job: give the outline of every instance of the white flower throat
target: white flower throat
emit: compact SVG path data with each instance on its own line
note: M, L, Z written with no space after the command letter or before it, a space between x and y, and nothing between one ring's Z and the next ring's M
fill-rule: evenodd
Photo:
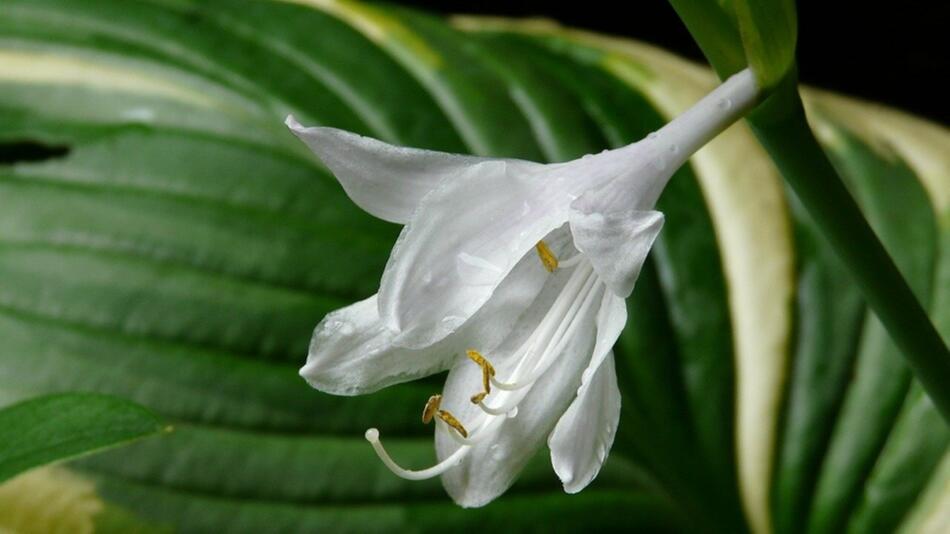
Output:
M377 428L367 430L365 435L384 464L395 474L408 480L422 480L438 476L460 463L475 444L489 440L499 432L505 419L517 416L519 403L525 398L532 386L555 362L567 342L580 326L581 320L599 300L600 291L603 287L589 262L579 252L564 262L559 260L543 240L536 245L536 252L544 268L551 274L560 269L573 269L567 282L541 321L531 334L511 356L516 363L509 376L503 378L496 371L489 358L475 349L466 350L468 358L482 369L482 383L473 386L482 389L471 396L471 402L479 406L483 415L468 427L450 412L441 408L441 394L430 397L423 410L422 421L427 424L435 419L438 430L448 433L460 446L453 454L432 467L421 470L408 470L398 465L388 454L381 442Z

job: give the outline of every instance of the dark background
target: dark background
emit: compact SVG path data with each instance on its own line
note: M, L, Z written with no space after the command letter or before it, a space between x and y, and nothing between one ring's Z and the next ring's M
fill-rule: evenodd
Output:
M947 79L950 75L950 4L944 0L889 2L835 0L821 1L799 1L799 56L800 78L806 83L898 107L946 124L950 123ZM552 1L523 1L393 0L398 3L441 13L493 14L518 17L541 16L554 19L566 25L634 38L655 44L693 59L702 60L702 56L692 39L666 0L636 0L625 2L592 1L588 0L559 3Z

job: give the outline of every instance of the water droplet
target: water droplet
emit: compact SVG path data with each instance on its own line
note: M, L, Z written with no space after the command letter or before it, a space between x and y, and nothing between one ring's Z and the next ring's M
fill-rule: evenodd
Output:
M507 417L509 418L513 418L517 417L518 413L518 408L519 407L515 406L507 413Z
M679 150L679 147L675 144L674 144L670 146L668 150L670 154L677 154Z
M603 154L608 152L610 150L605 148L606 149L604 149L599 153Z
M123 117L129 120L136 121L146 122L154 120L155 114L153 110L141 107L129 109L122 113Z
M432 272L430 271L426 271L428 272L425 272L422 278L422 282L425 284L429 284L432 282L433 276Z
M523 201L522 205L521 216L523 217L529 214L531 210L531 206L530 205L527 201Z
M343 322L339 328L339 331L342 335L347 336L353 334L354 330L353 325L347 322Z
M581 159L587 159L591 157L593 155L591 154L584 154Z
M733 103L731 99L722 99L717 103L717 107L721 110L730 110L733 105Z
M591 381L594 371L593 369L589 368L583 372L582 377L582 383L588 383Z
M655 140L657 138L658 134L656 132L652 132L647 135L647 138L651 140Z
M658 170L664 170L667 165L666 160L662 156L658 156L651 161L651 165Z
M494 444L490 446L489 451L491 455L494 460L502 460L505 456L505 452L499 444Z
M443 318L441 322L443 326L447 329L454 329L461 325L465 321L461 316L450 315Z

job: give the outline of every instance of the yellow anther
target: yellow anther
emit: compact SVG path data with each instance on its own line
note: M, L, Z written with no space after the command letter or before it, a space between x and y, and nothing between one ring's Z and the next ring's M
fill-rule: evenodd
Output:
M468 432L464 427L450 412L443 410L438 410L437 414L439 418L447 424L454 429L464 438L468 438Z
M536 250L541 262L547 271L553 273L558 267L558 259L543 240L536 243Z
M491 391L491 378L495 376L495 369L487 359L480 353L472 348L467 351L467 356L474 362L481 367L482 371L483 392L476 395L471 398L472 403L477 404L487 396Z
M439 409L441 402L441 395L436 394L430 397L425 405L422 417L423 423L428 424L436 414Z
M428 424L436 416L458 432L463 437L467 438L468 432L460 422L450 412L440 409L442 396L437 394L430 397L425 405L422 417L423 423Z

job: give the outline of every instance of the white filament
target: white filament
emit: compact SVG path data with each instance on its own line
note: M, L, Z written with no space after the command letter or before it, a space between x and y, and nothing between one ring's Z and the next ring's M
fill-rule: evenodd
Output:
M585 284L584 288L575 299L568 314L561 323L554 335L550 339L541 355L541 360L529 362L534 365L527 370L526 375L520 375L519 368L514 373L515 381L509 385L512 390L526 388L531 385L547 371L561 353L565 345L573 336L595 300L596 291L594 290L597 279L592 273ZM519 395L514 395L512 400L493 407L480 403L482 410L491 415L498 415L505 414L516 408L529 390L524 389ZM529 360L526 356L523 361Z
M551 343L556 343L558 336L562 335L564 329L573 317L582 301L582 297L589 292L596 277L590 264L587 263L577 268L542 321L531 336L515 353L525 353L512 375L517 377L525 365L534 363L534 356L539 353L538 349L541 342L545 342L544 349L550 347ZM511 391L523 388L527 385L524 381L504 382L492 377L492 385L502 390ZM557 325L551 337L551 331L555 324Z

